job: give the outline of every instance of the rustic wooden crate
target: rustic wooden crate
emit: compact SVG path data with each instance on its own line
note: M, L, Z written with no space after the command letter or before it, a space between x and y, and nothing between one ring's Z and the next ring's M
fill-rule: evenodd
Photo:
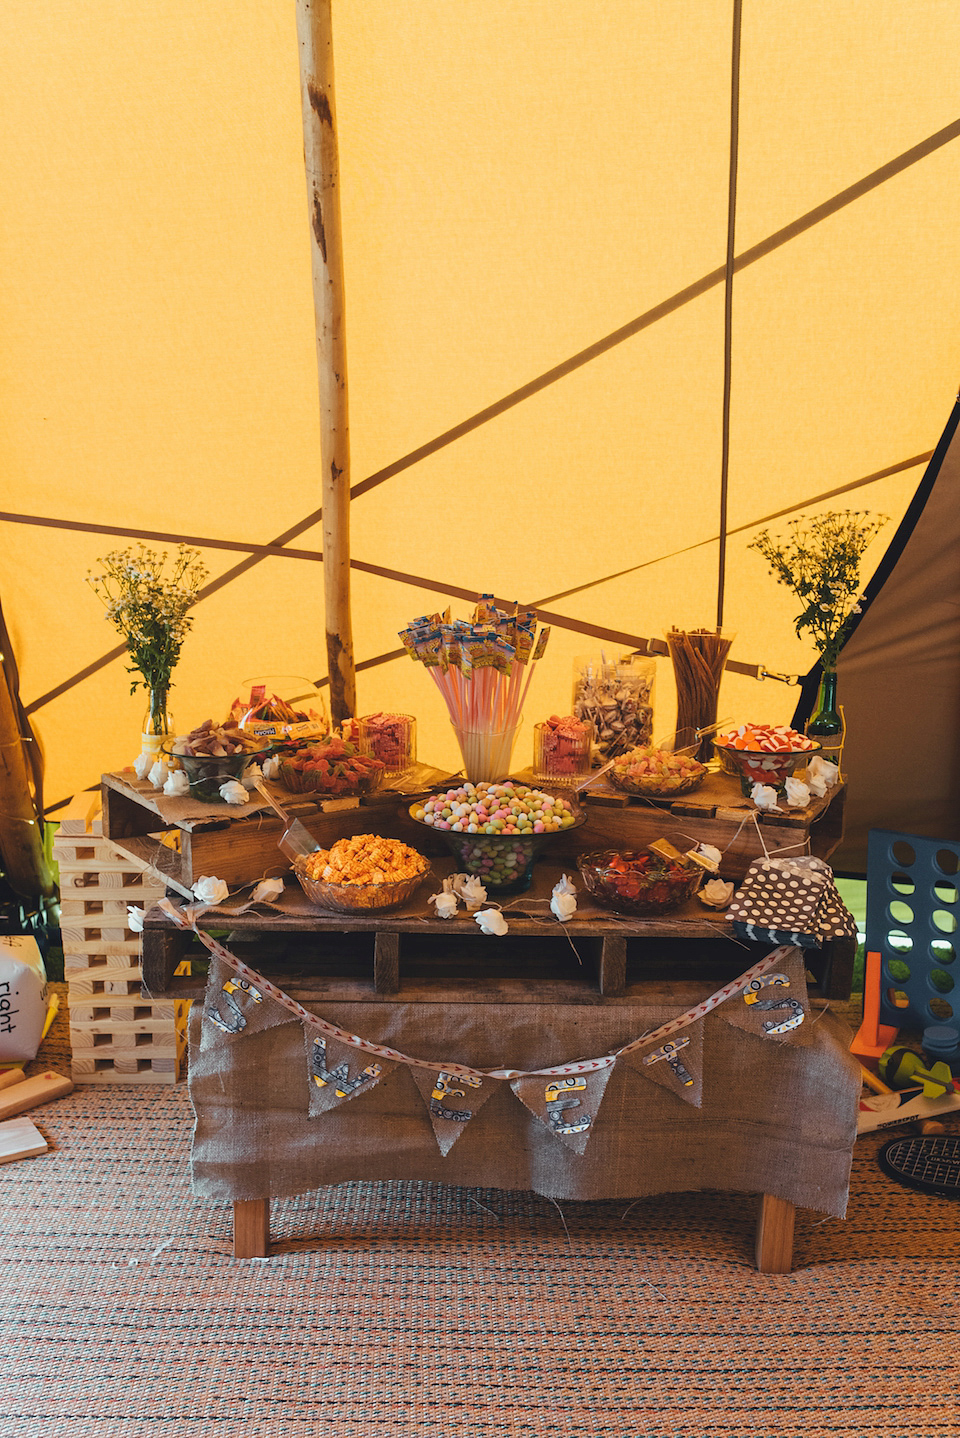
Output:
M89 829L81 819L63 822L54 842L54 855L60 867L61 927L68 996L73 1078L82 1084L176 1082L183 1053L187 1005L182 1001L156 1002L143 998L140 936L128 928L128 904L148 909L163 897L165 887L144 865L119 851L102 833L101 821L95 819Z
M845 786L837 785L822 799L813 799L805 810L761 814L742 794L738 778L711 771L701 789L668 803L653 803L601 785L580 795L587 816L584 825L557 836L550 846L550 857L572 861L578 852L601 848L636 849L664 837L685 851L694 841L713 844L724 852L720 875L739 882L753 860L763 855L810 853L827 860L842 838ZM289 866L276 847L285 825L259 798L238 812L224 805L202 805L168 799L131 773L102 775L103 829L121 853L146 866L175 891L190 899L192 885L200 875L215 875L235 888L270 874L280 874ZM371 832L405 841L429 857L448 854L443 836L409 817L411 798L384 789L353 803L352 808L329 810L309 795L292 795L279 786L267 785L287 812L298 819L324 848L342 837Z

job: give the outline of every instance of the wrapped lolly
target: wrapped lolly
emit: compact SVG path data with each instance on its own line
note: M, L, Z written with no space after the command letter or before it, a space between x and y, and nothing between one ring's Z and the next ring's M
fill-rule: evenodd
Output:
M575 661L572 711L575 718L594 725L597 746L601 761L605 761L611 754L648 743L652 737L655 676L655 661L637 656L629 656L608 663L604 658L580 658Z

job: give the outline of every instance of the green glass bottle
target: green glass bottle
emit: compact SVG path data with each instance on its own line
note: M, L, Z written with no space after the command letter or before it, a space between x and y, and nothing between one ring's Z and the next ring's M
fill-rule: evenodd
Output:
M807 725L807 735L820 741L825 750L836 749L842 739L844 726L842 717L837 710L837 670L823 670L819 687L815 710Z

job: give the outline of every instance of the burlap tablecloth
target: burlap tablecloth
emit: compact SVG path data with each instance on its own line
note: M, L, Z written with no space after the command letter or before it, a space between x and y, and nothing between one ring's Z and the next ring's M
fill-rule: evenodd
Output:
M504 1083L467 1126L447 1156L441 1155L422 1099L408 1068L400 1065L375 1086L325 1114L308 1118L308 1081L303 1028L297 1019L205 1047L200 1044L201 1006L191 1016L190 1091L197 1118L192 1155L193 1190L209 1200L234 1200L287 1196L351 1180L415 1180L533 1192L555 1199L596 1200L708 1189L764 1193L840 1218L845 1212L860 1085L859 1067L848 1052L850 1030L830 1013L814 1011L802 1028L803 1042L758 1037L732 1026L718 1010L704 1019L702 1107L697 1108L620 1060L613 1070L586 1152L579 1156L545 1128ZM444 1058L482 1068L534 1068L600 1055L627 1043L707 997L708 987L692 984L597 1004L343 1003L307 1007L351 1032L423 1059Z

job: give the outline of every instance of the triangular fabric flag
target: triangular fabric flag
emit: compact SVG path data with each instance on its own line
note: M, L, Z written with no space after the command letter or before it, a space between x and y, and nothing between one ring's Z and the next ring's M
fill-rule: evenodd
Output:
M304 1024L305 1046L309 1090L308 1113L310 1117L322 1115L362 1092L370 1090L389 1072L397 1066L396 1062L378 1057L319 1033L309 1025Z
M438 1145L443 1156L447 1154L476 1113L500 1086L501 1081L485 1077L453 1075L442 1069L411 1066L410 1072L426 1104Z
M257 1032L286 1023L298 1022L294 1014L268 996L264 982L258 983L258 974L249 980L237 974L216 955L212 955L204 999L201 1035L201 1048L206 1049L212 1044Z
M603 1068L574 1075L528 1075L511 1081L511 1087L519 1099L554 1135L580 1155L584 1152L592 1132L613 1066L612 1058Z
M703 1020L699 1020L661 1041L654 1040L651 1044L623 1056L623 1061L648 1078L675 1093L687 1103L700 1108L702 1100L703 1052Z
M812 1042L804 1026L809 1015L805 968L800 949L787 952L775 968L752 980L744 991L730 998L717 1008L717 1013L732 1025L761 1037L784 1038L803 1044Z

